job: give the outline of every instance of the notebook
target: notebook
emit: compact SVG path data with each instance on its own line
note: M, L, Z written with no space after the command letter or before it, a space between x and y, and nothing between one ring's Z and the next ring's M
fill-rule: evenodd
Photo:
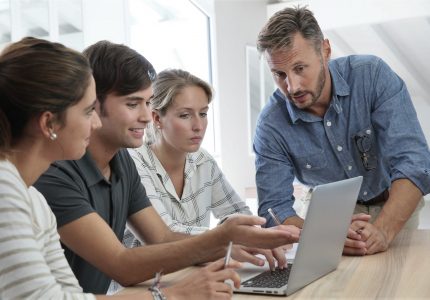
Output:
M259 267L246 263L238 272L241 277L241 287L233 291L237 293L250 293L280 295L289 295L336 269L341 259L344 244L363 178L360 176L340 181L316 186L313 191L294 259L287 259L289 267L285 270L270 271L266 261L265 267Z

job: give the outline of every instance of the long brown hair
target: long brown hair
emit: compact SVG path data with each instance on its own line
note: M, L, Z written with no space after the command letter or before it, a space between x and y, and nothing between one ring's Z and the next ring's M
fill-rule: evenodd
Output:
M61 44L30 37L26 37L4 49L0 56L0 154L3 158L10 149L11 144L22 137L23 131L30 119L45 111L49 111L56 115L56 120L64 125L64 114L67 108L77 103L84 95L85 91L89 84L92 71L86 58L78 52L68 48Z

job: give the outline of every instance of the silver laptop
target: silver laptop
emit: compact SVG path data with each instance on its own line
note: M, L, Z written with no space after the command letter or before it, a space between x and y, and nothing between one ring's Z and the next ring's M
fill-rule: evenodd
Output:
M288 269L282 270L270 271L266 261L265 267L259 267L246 263L238 272L241 277L241 287L234 292L278 295L289 295L321 277L336 269L341 259L344 244L362 181L362 176L314 187L294 260L288 260Z

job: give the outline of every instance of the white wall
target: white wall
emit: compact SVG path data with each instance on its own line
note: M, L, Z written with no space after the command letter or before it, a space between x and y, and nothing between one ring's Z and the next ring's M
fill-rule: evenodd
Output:
M216 0L214 4L216 41L215 50L216 77L215 88L219 129L221 166L229 181L240 195L244 197L245 187L255 186L255 176L254 157L249 154L248 117L246 74L245 45L254 45L258 34L266 20L266 6L265 1Z

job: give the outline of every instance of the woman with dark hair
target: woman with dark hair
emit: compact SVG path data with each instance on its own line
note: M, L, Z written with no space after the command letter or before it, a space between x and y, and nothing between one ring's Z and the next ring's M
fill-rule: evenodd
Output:
M93 298L83 293L64 256L56 229L56 220L43 197L32 185L39 176L56 160L80 158L85 152L92 130L100 126L100 121L94 110L96 100L95 85L91 70L86 59L80 54L59 44L32 38L25 38L5 49L0 57L0 156L0 299L23 298L60 298L64 297Z
M25 38L5 49L0 57L0 299L30 298L35 299L93 299L95 295L83 293L65 258L59 239L56 226L56 220L45 199L32 185L43 172L56 160L73 160L81 158L85 153L92 130L102 126L95 109L96 101L95 84L91 69L86 58L79 53L59 44L33 38ZM176 299L196 299L209 298L215 294L215 290L224 292L223 297L230 297L232 289L222 282L226 279L232 279L238 285L238 275L231 270L222 270L222 262L218 261L184 279L176 285L163 289L163 293L168 297L174 295ZM138 294L118 296L123 299L149 299L160 297L160 291L156 289ZM106 296L96 296L100 299Z

